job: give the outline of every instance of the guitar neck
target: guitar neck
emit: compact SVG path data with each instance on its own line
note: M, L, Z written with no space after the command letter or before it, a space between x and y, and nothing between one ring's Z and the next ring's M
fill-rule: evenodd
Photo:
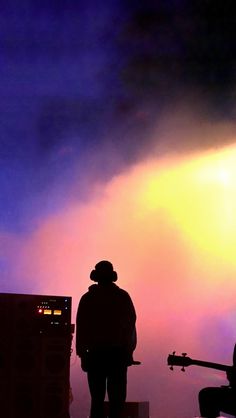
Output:
M196 360L192 359L191 364L194 365L200 366L208 368L216 369L217 370L226 371L226 372L232 369L232 366L216 363L204 361Z

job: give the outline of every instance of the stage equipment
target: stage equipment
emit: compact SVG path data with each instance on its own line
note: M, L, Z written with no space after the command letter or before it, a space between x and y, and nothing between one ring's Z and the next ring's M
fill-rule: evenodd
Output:
M69 401L70 385L69 381L72 332L71 317L71 297L4 293L0 293L0 333L1 337L0 350L0 416L7 418L69 418Z

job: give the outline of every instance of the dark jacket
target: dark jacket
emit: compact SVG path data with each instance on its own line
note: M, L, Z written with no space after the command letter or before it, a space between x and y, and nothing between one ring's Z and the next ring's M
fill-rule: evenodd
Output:
M90 351L108 349L123 349L128 353L132 354L136 346L136 328L135 330L136 315L132 300L127 292L112 282L105 284L95 284L89 287L89 291L82 296L78 308L76 322L76 352L81 358L86 351Z

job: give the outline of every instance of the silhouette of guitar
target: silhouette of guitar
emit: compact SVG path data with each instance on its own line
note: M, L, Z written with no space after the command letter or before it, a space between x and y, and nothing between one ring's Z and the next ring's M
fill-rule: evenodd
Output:
M208 368L224 371L233 377L236 383L236 375L235 377L236 371L236 345L235 343L233 354L233 365L228 365L217 363L193 359L187 356L187 353L182 353L182 356L176 356L174 352L168 356L167 360L167 364L169 365L171 370L173 370L173 366L182 366L182 371L185 371L185 367L187 367L191 365L195 365Z
M181 371L185 371L185 367L187 367L191 365L195 365L204 367L223 371L228 372L232 371L233 367L228 365L217 363L199 360L188 357L186 353L182 353L181 357L176 355L174 351L173 354L168 356L167 360L167 364L170 366L171 370L173 370L173 366L180 366L182 367Z

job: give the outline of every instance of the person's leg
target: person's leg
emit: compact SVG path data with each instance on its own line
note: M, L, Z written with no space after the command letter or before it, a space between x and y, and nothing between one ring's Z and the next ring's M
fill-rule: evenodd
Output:
M127 367L121 364L120 367L115 366L110 368L108 375L107 382L107 388L109 403L109 418L120 418L125 402L126 398L127 386Z
M92 369L91 369L87 372L89 388L91 397L91 401L90 418L104 418L104 403L106 391L106 375L105 371L98 368L94 368Z
M235 401L234 396L232 389L221 387L209 387L202 389L199 393L199 405L201 417L208 418L215 418L220 416L220 411L226 412L230 413L230 411L234 406Z

